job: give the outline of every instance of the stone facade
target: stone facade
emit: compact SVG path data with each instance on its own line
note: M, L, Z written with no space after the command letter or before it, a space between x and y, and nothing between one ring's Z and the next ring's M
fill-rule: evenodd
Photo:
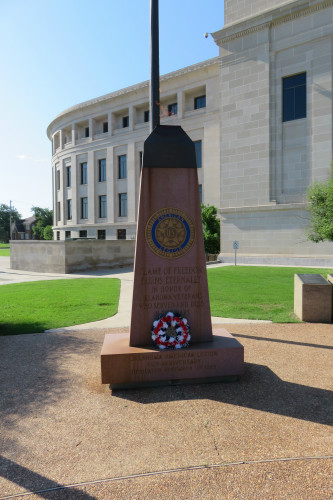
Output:
M248 2L227 0L225 5L227 26L212 35L220 48L221 70L221 186L220 202L222 258L232 255L232 240L240 240L239 254L246 256L278 255L282 258L295 255L306 257L326 256L332 260L332 245L328 243L315 244L307 241L304 233L310 216L306 210L306 189L313 181L323 181L328 179L332 157L332 64L333 2L299 0L295 2L252 1ZM286 119L283 113L284 82L292 75L305 75L304 116Z
M53 147L52 163L53 167L54 233L56 239L76 238L135 239L143 143L150 133L147 113L149 109L149 82L139 84L75 106L60 114L49 126L47 132ZM201 186L203 202L219 206L220 163L219 91L219 65L217 57L161 77L161 124L170 125L174 124L181 125L198 147L198 159L201 164L198 169L198 179Z

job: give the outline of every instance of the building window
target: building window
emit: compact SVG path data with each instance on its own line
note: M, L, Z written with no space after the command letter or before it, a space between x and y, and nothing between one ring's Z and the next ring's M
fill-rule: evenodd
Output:
M59 240L60 240L60 231L57 231L56 234L56 239Z
M71 237L71 231L65 231L65 239L70 239Z
M72 201L73 200L69 199L67 201L67 219L70 220L72 219Z
M143 164L143 151L140 151L139 154L139 163L140 171L141 171Z
M120 193L119 196L119 216L122 217L126 217L127 215L127 193Z
M108 122L104 122L103 125L103 133L107 133L108 131Z
M129 116L124 116L122 119L122 127L125 128L129 126Z
M57 189L60 190L60 170L57 170L56 173L56 181Z
M294 120L306 117L306 72L300 74L288 77L282 78L283 86L283 122Z
M85 137L88 138L89 136L89 127L85 127Z
M29 231L30 229L30 224L26 224L26 230Z
M57 221L60 221L61 219L61 202L57 202Z
M127 178L127 159L126 155L120 155L118 158L118 177L119 179L123 179Z
M196 158L197 168L201 168L202 166L202 141L194 141L195 151Z
M202 186L203 185L199 184L199 196L200 204L202 204Z
M177 115L177 103L173 103L168 105L168 116Z
M87 219L88 217L88 199L87 197L83 197L82 199L81 197L81 219Z
M147 111L144 111L144 122L149 122L150 116L149 110L145 110Z
M87 230L80 230L79 233L79 237L82 238L87 238Z
M196 109L205 108L206 106L206 95L202 95L194 98L194 107L195 111Z
M106 238L106 231L104 230L98 230L97 233L97 238L101 240L105 240Z
M68 166L66 169L66 173L67 187L71 187L71 166Z
M88 163L84 162L80 164L81 174L81 184L87 184L87 164Z
M100 196L99 197L99 218L106 218L107 216L107 199L106 195L102 195Z
M29 238L29 234L27 233L25 233L25 239L28 240Z
M99 182L105 182L106 180L106 159L100 159L99 162Z
M127 240L126 239L126 229L118 229L117 232L117 238L118 240L123 239Z

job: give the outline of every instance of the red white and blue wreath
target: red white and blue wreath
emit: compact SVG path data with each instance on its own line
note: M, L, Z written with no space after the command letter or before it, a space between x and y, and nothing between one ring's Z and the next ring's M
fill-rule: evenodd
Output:
M158 346L160 350L167 349L177 349L187 347L190 339L191 339L190 330L187 319L182 317L178 313L168 312L167 314L159 316L157 320L153 322L151 333L154 344Z

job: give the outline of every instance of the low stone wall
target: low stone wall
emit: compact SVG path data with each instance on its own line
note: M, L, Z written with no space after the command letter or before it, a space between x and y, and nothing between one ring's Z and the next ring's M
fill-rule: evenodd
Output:
M12 241L10 245L10 265L11 269L23 270L46 273L75 273L86 270L118 267L133 264L134 260L135 240L83 240L51 241Z

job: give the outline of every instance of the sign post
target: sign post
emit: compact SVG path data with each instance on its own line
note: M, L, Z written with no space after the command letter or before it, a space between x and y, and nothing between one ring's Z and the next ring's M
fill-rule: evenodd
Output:
M235 240L234 242L233 240L233 248L235 251L235 267L237 264L237 249L239 249L239 241Z

